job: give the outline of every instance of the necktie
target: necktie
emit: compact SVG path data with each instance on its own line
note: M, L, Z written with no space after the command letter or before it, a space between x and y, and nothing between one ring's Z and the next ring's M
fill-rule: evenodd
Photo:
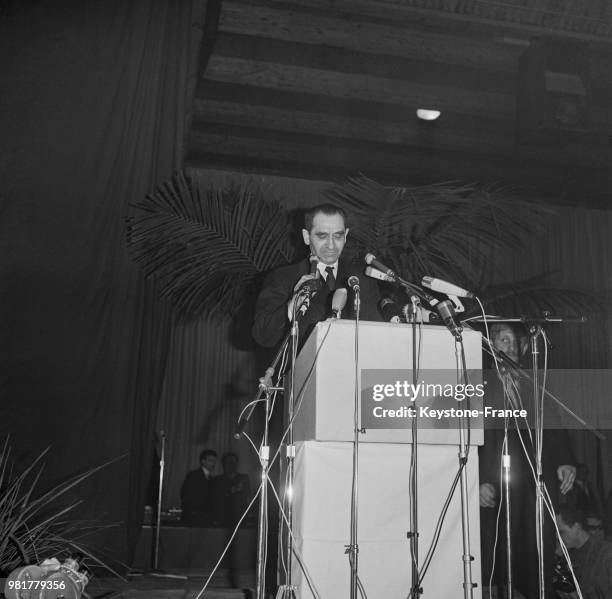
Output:
M335 278L333 272L333 267L329 266L328 265L325 269L325 270L327 274L326 279L326 284L328 288L332 291L335 290L336 285L334 284L336 283Z

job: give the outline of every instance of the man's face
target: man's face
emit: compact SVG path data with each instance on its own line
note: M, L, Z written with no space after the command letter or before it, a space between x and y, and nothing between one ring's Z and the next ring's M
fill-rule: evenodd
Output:
M235 457L231 455L224 457L222 465L225 474L232 475L237 472L237 461Z
M581 546L580 539L580 525L575 522L573 526L568 526L560 515L557 515L557 523L561 537L568 549L577 548Z
M348 232L345 228L344 218L339 214L328 215L321 213L317 213L313 219L313 224L310 231L302 229L304 243L310 246L312 254L316 256L318 260L327 265L334 264L339 258L343 250Z
M201 466L210 472L213 472L215 468L216 464L216 456L209 455L202 460L201 461Z
M605 535L603 523L601 519L597 517L593 516L587 516L586 520L588 531L591 536L598 538L603 539Z
M496 350L504 352L507 356L516 362L519 360L519 342L512 328L504 325L499 325L494 332L492 330L492 335L493 345Z

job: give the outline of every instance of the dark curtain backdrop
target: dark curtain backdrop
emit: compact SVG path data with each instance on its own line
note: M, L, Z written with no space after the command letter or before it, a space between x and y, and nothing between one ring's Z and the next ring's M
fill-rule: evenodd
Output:
M42 487L110 459L125 456L80 487L75 494L86 501L80 515L119 525L100 540L114 557L127 560L140 524L144 491L154 450L156 411L163 381L170 330L169 312L157 301L126 252L124 223L129 203L139 199L180 167L188 89L193 88L195 38L200 34L191 0L159 0L49 1L4 3L0 24L0 184L2 235L3 381L0 431L10 434L17 461L23 463L51 444Z

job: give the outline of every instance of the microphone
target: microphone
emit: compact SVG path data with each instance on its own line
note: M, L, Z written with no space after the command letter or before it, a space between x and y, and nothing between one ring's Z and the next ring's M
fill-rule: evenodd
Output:
M345 306L348 298L348 293L346 288L339 288L334 291L332 299L332 311L333 317L337 318L337 319L341 318L341 313Z
M295 297L301 296L302 300L299 305L298 312L303 316L310 306L310 300L315 295L322 285L318 269L318 258L314 255L309 256L310 266L309 275L315 275L315 279L310 279L304 282L297 291Z
M365 261L367 264L372 266L390 277L394 280L397 276L395 272L379 261L377 259L375 255L371 253L367 253L365 257Z
M407 323L414 323L418 322L417 315L420 309L422 309L421 301L419 297L412 294L410 303L403 305L402 312Z
M394 323L400 323L401 321L400 315L401 313L400 309L398 305L392 298L384 297L379 303L379 309L386 321Z
M348 279L347 283L348 285L354 293L354 311L357 316L357 320L359 318L360 304L360 288L359 279L356 275L351 275Z
M312 254L311 254L309 258L310 264L310 274L317 274L318 270L318 263L319 261L316 255Z
M309 256L310 266L309 275L315 275L315 279L310 279L304 282L300 287L299 291L304 289L313 294L318 290L321 284L320 280L320 276L318 268L319 259L314 255Z
M309 275L315 275L315 278L307 281L303 283L300 289L306 289L310 295L314 295L318 291L321 286L320 271L319 273L318 266L319 260L314 254L309 257L310 264L310 268Z
M444 323L450 331L458 340L461 338L462 328L455 323L454 316L455 315L452 302L448 299L437 303L435 307Z
M458 297L473 298L474 294L460 287L446 281L428 276L424 276L422 279L421 284L425 287L434 291L448 295L452 295Z
M395 279L389 275L371 266L367 266L365 270L366 276L380 280L388 282L395 282Z

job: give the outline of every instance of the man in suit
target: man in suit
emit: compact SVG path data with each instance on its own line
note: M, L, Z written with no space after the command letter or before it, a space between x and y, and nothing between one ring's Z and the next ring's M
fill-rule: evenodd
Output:
M252 497L249 475L238 472L238 456L233 452L228 452L221 458L223 473L215 478L214 499L214 521L228 528L233 528L243 515Z
M304 342L316 323L332 315L331 308L332 297L336 288L347 287L348 278L353 275L359 276L361 303L360 320L381 320L378 310L379 292L375 282L362 275L363 267L344 259L342 255L349 231L345 212L342 208L329 204L322 204L312 208L305 215L302 233L304 244L310 248L310 258L275 270L268 274L256 305L253 337L260 346L272 348L280 342L288 329L295 302L295 295L301 287L311 281L318 283L316 292L311 299L310 305L300 320L300 341ZM349 297L344 314L354 318L353 297ZM316 264L316 272L310 272Z
M565 506L560 508L557 518L559 532L568 550L576 578L579 584L583 599L612 598L612 543L589 533L585 515L580 509L572 506ZM558 592L558 596L564 599L577 599L578 595L576 591L570 592Z
M214 471L217 459L217 451L206 449L200 453L200 468L189 472L182 485L181 490L182 522L190 526L204 526L211 525L213 520L213 501Z
M303 242L309 249L310 256L297 263L278 268L267 275L261 292L256 303L254 323L252 333L254 340L263 348L276 349L289 329L296 294L303 284L317 284L317 291L312 297L308 308L299 320L299 345L303 344L316 324L332 315L331 303L336 288L347 287L348 278L353 275L359 277L361 302L360 320L381 320L377 307L379 299L378 287L374 280L363 275L364 267L347 260L343 254L349 231L345 211L335 205L323 204L312 208L304 214ZM275 525L278 519L272 516L268 548L268 566L267 581L275 580L276 557L278 548ZM270 424L271 438L279 442L283 427L281 410L274 410ZM354 318L354 294L349 292L348 302L341 316ZM268 352L262 351L260 357L267 366ZM275 513L275 504L271 501L269 506L271 513ZM317 269L311 274L311 268Z

